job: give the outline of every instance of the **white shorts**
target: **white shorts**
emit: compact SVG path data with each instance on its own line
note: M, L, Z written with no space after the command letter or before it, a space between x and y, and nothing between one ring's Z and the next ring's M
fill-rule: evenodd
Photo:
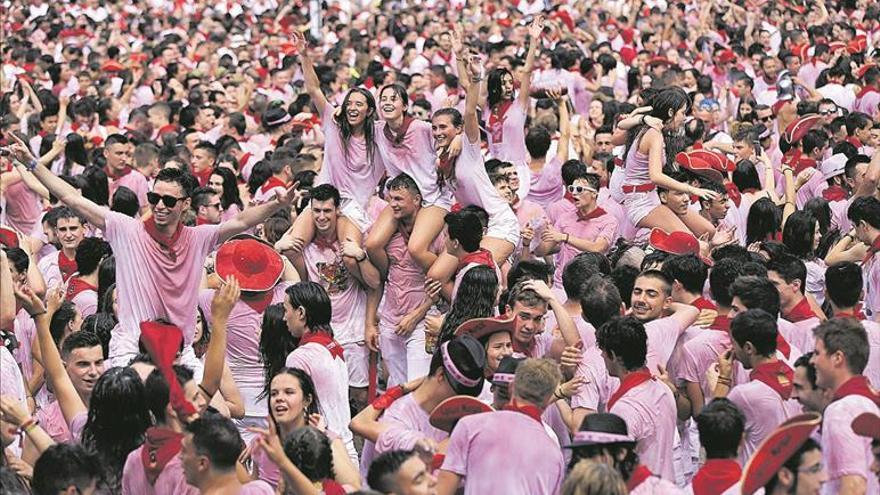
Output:
M343 198L339 210L341 215L345 217L355 225L359 230L363 234L367 232L373 223L366 211L358 202L352 199Z
M454 192L448 187L440 188L440 193L438 198L434 202L423 201L423 207L429 207L434 206L439 207L443 209L447 212L451 210L453 204L455 204Z
M138 355L138 348L136 342L132 348L130 339L125 338L125 335L121 331L120 327L118 323L112 332L111 340L109 346L109 358L110 366L115 367L128 367L132 359ZM191 345L185 345L176 363L186 366L193 372L196 383L201 383L204 370L204 363L195 356L194 351Z
M520 228L519 223L514 213L511 209L507 209L502 213L490 217L486 236L507 241L514 246L518 245L520 238Z
M402 384L419 377L425 376L428 372L432 355L425 352L425 321L423 320L417 324L413 332L406 336L401 336L396 334L393 327L380 320L379 329L379 344L383 359L388 370L388 387Z
M364 388L368 386L369 380L369 356L370 350L363 341L350 343L342 344L345 362L349 373L349 386L356 388Z
M626 212L627 216L634 226L638 227L639 222L658 206L661 205L657 191L655 190L644 192L625 193L623 206Z

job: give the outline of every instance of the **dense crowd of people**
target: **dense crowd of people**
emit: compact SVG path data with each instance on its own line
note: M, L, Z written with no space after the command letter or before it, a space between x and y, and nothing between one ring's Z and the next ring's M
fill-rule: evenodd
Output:
M202 0L83 1L12 0L2 3L0 93L0 492L12 494L511 494L880 495L880 4L859 0L443 1L206 2Z

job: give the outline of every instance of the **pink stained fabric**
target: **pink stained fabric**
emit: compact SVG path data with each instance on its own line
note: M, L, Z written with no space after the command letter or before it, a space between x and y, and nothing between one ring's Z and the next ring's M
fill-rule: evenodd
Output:
M452 472L464 477L464 495L495 493L547 495L557 494L565 475L564 459L559 447L548 435L541 423L519 412L511 411L498 411L464 417L457 424L451 435L445 459L441 469ZM499 442L499 438L504 438L505 442Z
M85 290L76 295L71 301L77 308L82 318L89 316L96 313L98 309L98 296L97 291L91 290Z
M218 246L219 225L207 225L192 227L183 227L172 254L150 237L141 221L116 212L107 212L105 219L106 226L103 237L110 243L116 258L117 282L117 293L119 304L119 332L114 335L114 340L119 339L118 344L111 343L111 356L137 352L140 322L163 318L182 329L185 345L191 344L193 337L199 288L205 257Z
M674 378L677 383L687 382L694 383L699 383L707 405L713 397L714 390L710 389L706 376L706 372L717 360L720 355L732 346L729 332L708 329L683 345Z
M745 417L745 435L739 458L740 465L745 465L757 449L761 442L783 422L789 418L801 413L802 409L799 403L793 399L784 400L777 392L764 383L756 380L751 381L733 387L728 394L728 399L735 404Z
M354 448L352 431L348 428L351 418L349 403L349 376L347 367L343 359L334 358L325 347L317 343L308 343L298 347L289 354L286 360L286 366L303 370L313 379L317 394L320 399L321 412L328 426L329 430L339 435L354 463L357 464L357 454Z
M572 409L583 408L598 412L604 410L611 395L619 386L619 379L608 375L606 366L600 350L596 347L585 347L582 359L575 371L575 375L584 378L585 382L570 400Z
M635 226L656 207L661 204L656 189L651 191L624 193L623 204L630 222ZM623 186L636 186L652 183L648 172L649 168L648 157L638 151L639 141L635 141L631 146L625 160L625 178Z
M275 489L282 478L280 469L269 457L262 448L256 448L253 452L252 457L252 461L257 472L257 479L266 482ZM256 443L252 443L250 447L255 447Z
M606 213L598 217L587 220L581 220L578 216L577 209L573 212L565 212L553 223L556 230L568 234L572 237L593 241L603 239L608 242L608 248L600 253L605 254L614 243L618 235L618 223L615 217L610 214ZM569 243L560 243L560 250L557 254L556 261L558 268L555 273L553 282L554 286L562 286L562 275L564 268L574 257L583 252Z
M267 191L263 191L262 187L257 189L252 198L251 202L254 204L262 204L271 201L275 198L277 194L282 194L286 191L286 187L277 186L266 190Z
M868 318L873 321L880 321L880 256L874 255L862 266L865 286L864 289L863 309Z
M109 179L109 193L111 199L117 189L122 186L127 188L134 192L138 200L140 208L144 208L149 206L147 199L147 194L150 190L148 182L146 177L138 171L133 169L127 174L115 180Z
M122 495L160 495L164 494L187 495L196 495L200 493L199 489L187 483L185 477L182 464L179 455L175 455L166 465L153 484L149 483L142 461L141 452L144 447L140 446L129 454L124 465L122 479Z
M674 316L661 318L645 323L645 329L648 337L647 348L646 364L648 368L653 374L657 375L658 364L662 364L665 368L668 365L670 357L680 336L687 328L682 328Z
M671 391L665 384L656 380L650 380L631 389L615 402L609 412L619 415L626 421L629 435L637 440L636 450L642 463L658 476L669 481L675 481L672 452L675 436L677 415L675 400Z
M64 282L63 277L58 265L58 258L61 251L56 251L41 258L38 263L38 268L42 275L47 288L52 288L61 286Z
M384 288L383 302L379 309L379 316L384 325L393 327L397 325L402 318L422 304L426 296L424 287L425 281L425 272L419 264L409 254L404 236L397 231L392 237L386 249L389 261L388 276ZM431 252L438 254L443 252L445 244L445 235L440 235L435 239L430 248Z
M346 146L342 138L341 131L332 115L336 109L331 105L327 105L321 119L325 141L323 165L315 183L316 185L327 183L335 185L339 190L342 197L352 199L365 208L378 183L385 171L385 167L380 153L375 149L370 157L363 137L350 137ZM374 130L374 137L378 139L378 134Z
M525 145L525 124L528 111L515 99L511 104L503 119L499 129L490 129L488 133L488 142L489 156L516 165L527 163L528 155ZM487 108L484 114L484 118L487 123L491 111Z
M572 202L567 199L563 198L550 204L546 210L548 219L552 222L554 222L560 218L565 212L576 211L576 208Z
M46 406L40 409L35 416L40 425L53 440L58 443L67 443L73 440L71 433L60 407L60 404L56 399Z
M871 439L857 435L853 432L851 424L856 417L865 412L880 414L880 409L868 398L856 395L849 395L833 402L827 406L824 412L821 433L823 464L827 472L828 480L822 487L822 493L826 495L836 495L840 490L840 478L847 475L855 475L863 477L867 482L867 495L877 495L880 491L877 477L869 470L874 458L871 449Z
M269 484L259 480L246 483L242 486L239 495L274 495L275 491Z
M527 199L536 203L545 208L562 198L564 187L561 175L562 162L556 156L548 157L540 171L530 170L530 186Z
M432 206L440 200L441 190L438 184L438 177L433 137L430 123L418 120L414 120L410 125L400 145L394 145L385 135L386 121L377 122L375 129L375 136L378 153L382 158L389 179L393 178L402 173L407 173L417 184L422 195L424 206Z
M5 216L7 224L21 232L28 233L33 232L38 225L39 218L42 212L42 198L25 185L24 181L18 181L6 188L4 196L6 201L3 213Z
M874 389L880 390L880 324L872 321L861 321L867 333L869 345L869 356L868 363L863 373L868 379Z
M630 491L630 495L685 495L687 492L679 488L672 482L657 476L651 476Z
M265 418L268 413L266 398L259 398L263 391L265 380L263 365L259 347L263 314L240 299L234 306L228 318L227 329L226 361L244 402L246 416ZM208 323L212 326L211 303L215 290L200 290L199 305ZM270 305L283 302L288 283L280 282L271 292Z
M795 347L804 353L814 350L815 344L815 340L812 330L821 323L818 317L815 317L795 323L791 322L782 318L778 319L778 331L790 345ZM790 355L790 360L795 360L800 356Z
M523 199L518 202L514 211L521 231L528 225L534 230L535 233L529 247L533 251L541 242L541 235L549 221L545 213L544 207L539 204L528 199ZM514 252L518 252L524 246L522 237L519 244Z
M466 135L462 134L462 150L455 167L455 179L453 187L456 200L464 206L471 205L479 206L486 210L492 224L494 219L502 217L509 217L515 220L513 213L507 201L502 198L492 184L486 171L480 148L480 141L470 142ZM515 105L511 105L511 110Z
M811 198L822 197L822 193L828 186L827 182L821 172L817 170L803 186L797 191L796 206L798 210L802 210L804 206Z
M237 204L233 203L228 206L230 207L225 208L221 215L221 222L225 222L235 218L242 210Z
M439 442L447 438L449 434L430 425L429 420L429 412L425 411L415 400L411 393L394 402L380 418L380 422L388 426L388 429L381 433L377 439L375 446L375 454L378 455L388 451L398 449L409 450L413 448L418 440L425 438Z
M855 105L855 110L866 114L870 116L876 115L880 106L880 92L874 91L865 94L861 97L857 97Z
M323 286L329 295L333 309L331 323L334 333L334 339L341 344L348 344L364 341L364 336L366 301L366 291L357 279L349 273L343 262L337 253L338 247L338 241L334 240L332 247L321 248L314 242L306 246L303 250L303 257L307 270L309 279Z
M36 334L37 330L34 320L24 309L20 309L16 315L14 322L14 333L19 342L19 347L12 353L21 370L22 376L26 382L32 378L34 371L33 349L36 344ZM42 407L48 403L48 392L46 386L42 385L34 396L37 405Z
M852 223L847 216L847 210L852 200L846 200L844 201L829 201L829 207L831 211L831 228L836 228L841 232L849 232L852 227Z

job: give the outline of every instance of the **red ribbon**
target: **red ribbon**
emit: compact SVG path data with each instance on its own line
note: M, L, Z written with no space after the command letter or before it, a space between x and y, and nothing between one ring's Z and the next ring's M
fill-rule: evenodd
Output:
M631 492L642 483L649 478L653 476L653 474L647 467L643 465L638 465L635 469L631 476L626 483L627 489Z
M78 268L76 261L73 259L67 258L63 251L59 251L58 259L58 263L59 269L65 282L75 273L77 272Z
M148 482L152 485L154 484L166 465L170 461L177 455L181 448L182 434L166 428L153 426L148 428L145 435L145 441L141 453L141 461L146 473Z
M86 282L80 277L74 277L68 282L68 286L65 295L65 300L71 301L80 293L88 290L92 290L97 292L98 288Z
M596 207L594 210L586 214L582 214L580 210L577 211L578 220L583 221L588 221L606 214L606 211L600 207Z
M300 346L313 342L324 346L334 358L344 359L342 346L333 339L327 332L321 331L316 332L310 331L303 335L300 341Z
M839 185L834 184L823 191L822 195L824 199L830 202L835 201L842 201L846 200L848 195L845 189Z
M487 266L494 269L495 267L495 263L493 258L491 252L484 248L481 248L474 252L466 254L460 261L456 273L469 264L474 263Z
M718 308L715 304L701 296L690 303L690 305L698 309L702 310L706 310L717 311Z
M505 410L518 412L524 414L529 417L542 424L541 416L542 414L540 409L535 406L527 404L521 405L516 403L516 399L512 399L512 400L502 408Z
M642 369L631 372L622 380L619 387L610 398L607 404L607 411L610 411L615 403L621 398L630 390L641 384L653 379L653 376L647 368L642 368Z
M392 129L387 121L386 124L383 128L383 133L388 140L396 147L401 146L404 138L410 126L414 120L411 116L405 115L403 121L397 133Z
M282 187L286 188L287 184L283 181L275 176L270 176L266 181L260 188L260 192L264 194L276 187Z
M865 376L860 375L858 376L854 376L838 388L835 392L833 399L835 401L851 395L859 395L871 399L880 408L880 397L870 386Z
M794 371L783 361L778 361L768 362L755 367L750 374L750 379L759 381L766 384L779 394L784 400L788 400L791 395Z
M806 297L803 297L799 303L793 307L791 311L787 314L783 315L785 319L793 323L800 322L817 316L811 307Z
M736 461L729 459L708 459L693 478L692 485L694 495L715 495L720 494L735 484L740 479L742 472L741 468Z

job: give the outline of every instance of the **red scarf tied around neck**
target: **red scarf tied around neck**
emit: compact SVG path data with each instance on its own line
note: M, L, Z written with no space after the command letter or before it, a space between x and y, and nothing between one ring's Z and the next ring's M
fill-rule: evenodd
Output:
M694 495L715 495L720 494L738 482L741 476L742 472L741 468L735 460L727 459L708 459L706 462L693 478L692 485Z
M144 468L148 482L152 485L154 484L166 465L177 455L181 448L181 443L183 435L166 428L153 426L147 429L145 437L145 441L141 453L141 461Z
M310 331L303 335L300 341L300 345L304 345L312 342L320 344L327 349L334 358L344 359L343 350L342 346L333 339L327 332L319 331L316 332Z
M609 399L607 405L607 411L610 411L615 403L620 399L630 390L654 378L647 368L642 368L642 369L629 373L621 382L619 387Z
M541 418L542 413L540 409L535 406L527 404L521 405L516 403L516 401L512 399L511 402L504 406L503 409L507 411L513 411L521 413L533 419L538 422L543 424Z
M833 399L835 401L851 395L859 395L867 398L871 400L880 408L880 395L872 389L866 377L862 375L858 375L851 378L836 390Z
M767 385L780 395L785 400L789 400L793 386L793 380L794 372L784 361L775 361L762 364L754 368L750 374L750 379L759 381Z

